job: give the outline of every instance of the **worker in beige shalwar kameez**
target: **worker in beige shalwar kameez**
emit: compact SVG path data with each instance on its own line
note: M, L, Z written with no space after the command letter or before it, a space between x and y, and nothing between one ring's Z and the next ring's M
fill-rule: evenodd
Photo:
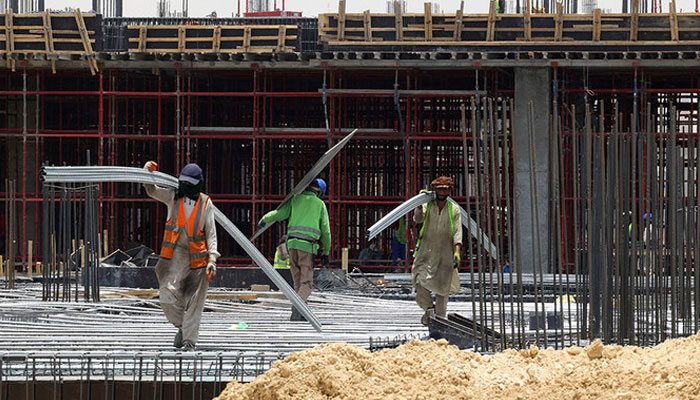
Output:
M183 169L179 177L179 185L177 190L144 184L145 190L150 197L166 204L168 208L167 220L159 260L155 268L160 288L160 303L166 318L178 329L173 343L175 347L190 351L194 350L198 339L200 323L208 288L208 281L216 274L216 260L220 255L217 250L217 239L213 206L210 197L201 192L203 186L202 169L196 164L188 164ZM156 162L150 161L145 164L144 169L154 171L157 167Z
M447 199L454 185L452 178L446 177L440 177L431 182L431 190L436 191L436 199L417 208L414 215L414 221L421 226L418 236L412 272L413 285L416 292L416 302L425 312L421 320L422 325L427 325L432 314L446 318L448 294L453 293L458 293L460 284L457 268L461 259L460 254L462 243L462 233L461 216L458 208L453 206ZM436 299L434 304L432 297L433 292Z

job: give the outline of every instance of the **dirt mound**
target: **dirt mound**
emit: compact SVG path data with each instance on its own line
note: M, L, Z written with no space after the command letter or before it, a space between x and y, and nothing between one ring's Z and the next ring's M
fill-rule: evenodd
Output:
M396 348L373 353L353 345L342 343L327 344L289 355L286 359L274 363L268 372L247 384L231 382L218 398L222 400L321 399L425 399L535 399L539 400L592 399L700 399L700 332L692 337L670 340L652 348L604 346L599 340L584 348L574 346L561 350L531 348L526 350L508 350L488 357L460 350L444 341L414 341Z

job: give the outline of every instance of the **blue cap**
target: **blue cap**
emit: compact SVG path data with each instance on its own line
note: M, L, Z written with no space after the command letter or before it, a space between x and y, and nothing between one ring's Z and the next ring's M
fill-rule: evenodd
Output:
M187 182L193 185L197 185L201 181L202 177L202 170L198 165L194 163L190 163L183 168L179 177L179 180L182 181Z

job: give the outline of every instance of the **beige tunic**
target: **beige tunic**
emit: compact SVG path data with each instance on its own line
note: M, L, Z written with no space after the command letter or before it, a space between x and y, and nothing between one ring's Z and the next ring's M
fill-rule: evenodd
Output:
M454 235L451 237L451 232L448 209L450 205L446 204L441 211L434 200L430 208L430 215L428 216L422 239L413 264L412 271L413 282L414 286L419 285L434 293L442 296L459 292L459 279L457 270L453 268L455 245L462 243L462 233L461 216L458 209L454 208ZM425 213L427 203L415 209L414 220L420 227L426 218Z
M208 285L205 268L190 269L188 242L187 235L180 233L171 259L159 259L155 271L159 282L161 307L166 317L175 327L182 328L183 334L183 340L196 344L198 337L200 321L208 289ZM209 198L200 221L200 227L205 233L210 262L215 262L220 255L217 250L217 240L213 207L212 206ZM164 203L168 206L167 222L174 207L175 190L158 187L154 185L144 185L146 191L149 196ZM185 197L183 204L186 218L192 213L195 202Z

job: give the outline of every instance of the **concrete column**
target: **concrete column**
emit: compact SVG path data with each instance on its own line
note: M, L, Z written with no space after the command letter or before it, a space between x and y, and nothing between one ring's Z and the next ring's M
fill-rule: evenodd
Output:
M514 251L520 251L520 260L523 273L539 272L538 263L542 265L542 272L550 272L549 257L550 242L552 239L549 226L550 221L549 208L549 150L551 94L551 73L549 68L537 68L515 67L515 115L513 144L515 221L517 225L514 235ZM534 111L534 130L535 186L533 189L531 173L532 164L528 134L528 115L530 102ZM539 242L539 255L536 249Z

